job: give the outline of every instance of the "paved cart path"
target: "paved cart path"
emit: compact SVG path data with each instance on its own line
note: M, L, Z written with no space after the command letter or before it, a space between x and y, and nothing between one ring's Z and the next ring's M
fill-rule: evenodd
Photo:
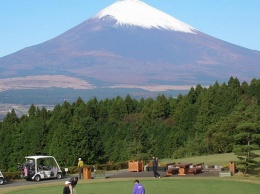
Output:
M129 178L134 177L132 178L145 177L153 177L153 172L149 172L145 171L141 172L128 172L128 170L122 170L120 171L107 172L106 174L106 178ZM166 177L218 177L219 175L219 171L215 170L209 170L205 171L205 169L203 172L195 175L191 174L189 174L184 176L180 176L177 174L172 175L170 176L165 173L167 172L158 171L161 176L161 178Z

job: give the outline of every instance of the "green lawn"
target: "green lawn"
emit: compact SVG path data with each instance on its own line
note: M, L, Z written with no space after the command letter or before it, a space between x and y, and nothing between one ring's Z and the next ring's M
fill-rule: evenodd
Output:
M191 178L185 177L164 177L160 179L146 178L139 178L139 179L146 189L146 194L170 194L174 193L183 194L223 194L242 194L246 193L251 194L259 194L260 190L260 166L254 170L253 175L246 177L239 175L231 177L220 178L216 177L205 177L203 178L195 176ZM77 186L77 194L131 194L132 192L134 178L124 178L118 179L114 178L112 179L103 179L81 180ZM60 182L47 183L43 181L38 184L26 185L17 187L3 188L0 187L0 193L3 194L61 194L63 190L65 180L61 180ZM229 163L229 161L234 161L238 158L232 153L228 154L220 154L187 158L179 159L163 159L159 161L167 163L172 162L184 162L199 163L203 162L208 165L224 165ZM260 157L256 160L260 163ZM260 154L259 150L255 153Z
M217 154L201 156L196 156L184 158L178 159L161 159L160 162L163 162L168 163L173 162L177 163L179 162L186 163L184 162L191 163L200 163L204 162L204 164L209 165L222 165L229 164L230 161L238 161L238 160L237 156L233 153L227 153L225 154ZM255 153L260 155L260 150L256 150L258 151L254 151ZM260 162L260 157L259 157L255 159L257 160L256 161Z
M194 178L190 179L186 178L171 178L153 179L139 179L141 183L145 186L146 192L148 194L173 194L171 193L185 194L189 193L196 194L226 194L224 193L233 194L242 194L246 193L253 194L259 194L260 188L260 184L255 184L247 182L233 181L232 178L204 179L200 179ZM77 194L123 194L132 193L133 183L134 178L132 179L106 179L102 181L94 180L85 181L81 182L77 185ZM8 192L14 194L47 194L45 193L54 194L61 194L64 186L63 184L59 185L44 185L37 188L33 188L16 191Z

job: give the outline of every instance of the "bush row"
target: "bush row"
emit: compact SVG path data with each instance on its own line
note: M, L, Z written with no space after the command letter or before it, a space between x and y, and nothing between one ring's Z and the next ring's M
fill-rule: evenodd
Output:
M93 166L89 165L87 166L92 168L92 171L96 170L107 171L116 170L127 169L128 167L128 162L122 162L120 163L113 163L105 164L91 165ZM78 169L77 166L71 166L73 167L68 167L68 172L69 174L73 174L78 173ZM65 172L65 168L62 168L62 171Z
M99 165L95 165L96 170L102 170L107 171L116 170L127 169L128 167L128 162L123 162L119 163L115 163L105 164Z
M21 177L21 172L19 171L17 172L2 172L3 176L4 176L5 180L10 181L10 180L21 179L22 175Z
M124 162L120 163L115 163L103 164L90 166L92 167L92 171L94 171L94 169L101 171L107 171L116 170L127 169L128 167L128 162ZM23 177L20 171L16 171L18 172L2 172L4 176L4 177L7 181L16 180L14 179L19 179L23 178ZM68 174L74 174L78 173L78 167L76 166L70 166L72 167L68 167ZM64 176L66 173L65 168L62 167L61 169Z

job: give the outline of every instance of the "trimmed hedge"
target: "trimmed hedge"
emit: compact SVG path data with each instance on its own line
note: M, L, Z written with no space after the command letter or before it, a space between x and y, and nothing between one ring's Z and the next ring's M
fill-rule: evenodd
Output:
M128 162L123 162L121 163L111 163L107 164L93 165L93 167L92 172L95 169L99 171L107 171L116 170L127 169L128 167ZM22 175L20 171L16 171L18 172L2 172L3 175L6 180L9 181L16 179L21 179L22 177ZM78 167L76 166L70 166L72 167L68 167L68 174L74 174L78 173ZM65 169L66 168L62 167L61 168L64 176L66 174Z
M128 167L128 162L124 162L120 163L113 163L107 164L97 165L95 166L96 170L102 170L107 171L116 170L127 169Z
M106 164L90 165L87 166L93 166L92 171L94 171L94 169L104 171L119 170L123 169L127 169L128 167L128 162L123 162L119 163L112 163ZM74 174L78 173L78 167L76 166L70 166L72 167L68 167L68 173L70 174ZM65 168L61 168L62 171L65 172Z
M2 172L3 175L6 181L7 180L8 181L16 179L21 179L21 172L19 171L17 172Z

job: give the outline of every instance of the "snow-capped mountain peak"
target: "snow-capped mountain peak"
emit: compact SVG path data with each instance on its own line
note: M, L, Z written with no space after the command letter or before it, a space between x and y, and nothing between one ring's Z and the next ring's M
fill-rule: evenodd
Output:
M143 2L139 0L122 0L116 2L113 4L102 10L95 16L95 18L102 19L109 17L111 17L117 21L116 26L121 25L125 25L136 26L149 29L149 28L153 28L177 31L188 33L196 33L196 29L184 23L165 13L159 10L154 8Z

